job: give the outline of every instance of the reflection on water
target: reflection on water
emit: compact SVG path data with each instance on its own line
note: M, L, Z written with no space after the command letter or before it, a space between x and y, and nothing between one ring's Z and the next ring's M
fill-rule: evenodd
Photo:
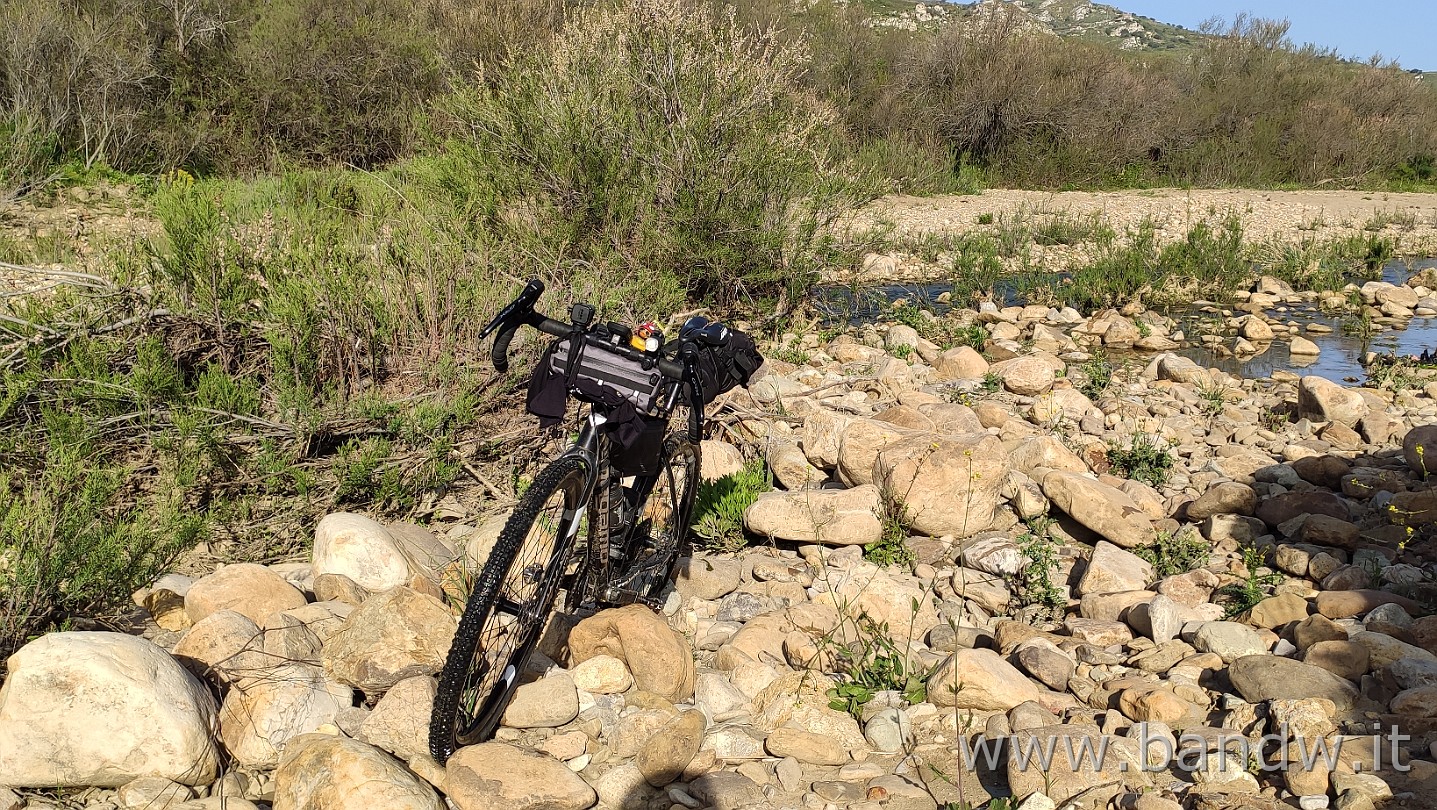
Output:
M1361 381L1365 376L1361 362L1366 352L1393 353L1399 355L1420 354L1425 350L1437 350L1437 318L1413 317L1404 328L1380 332L1367 340L1343 333L1341 320L1325 314L1313 306L1302 304L1283 304L1284 311L1269 310L1269 317L1282 322L1321 323L1333 328L1331 333L1301 332L1303 336L1317 344L1322 352L1316 357L1290 357L1286 340L1276 340L1260 354L1249 357L1219 357L1206 347L1192 342L1178 352L1206 367L1214 367L1244 378L1268 378L1277 370L1287 370L1306 375L1314 374L1335 380ZM815 288L812 303L827 323L844 321L854 325L876 321L891 312L894 301L903 300L942 315L952 307L939 299L954 288L948 283L916 284L892 283L855 289L831 286ZM1202 325L1218 319L1218 314L1192 309L1162 313L1174 319L1190 341L1203 333ZM1437 258L1408 263L1400 261L1389 262L1383 269L1382 280L1401 285L1412 274L1427 268L1437 268ZM1004 305L1023 304L1009 287L994 290Z

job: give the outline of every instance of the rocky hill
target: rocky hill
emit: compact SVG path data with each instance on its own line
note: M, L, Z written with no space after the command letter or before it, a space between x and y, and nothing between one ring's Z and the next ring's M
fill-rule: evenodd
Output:
M1059 36L1115 45L1125 50L1174 50L1189 47L1202 38L1200 33L1089 0L981 0L969 4L899 0L869 0L870 7L884 15L884 24L913 29L982 19L995 14L1014 13L1026 27Z

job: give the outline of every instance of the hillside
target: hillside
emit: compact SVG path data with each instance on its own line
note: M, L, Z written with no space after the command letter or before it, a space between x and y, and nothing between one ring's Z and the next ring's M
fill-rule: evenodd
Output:
M1125 50L1174 50L1190 47L1203 37L1201 33L1089 0L979 0L973 3L939 3L908 0L866 0L869 7L885 16L884 24L910 29L934 27L951 22L974 19L1011 10L1020 17L1026 27L1049 32L1062 37L1116 45Z

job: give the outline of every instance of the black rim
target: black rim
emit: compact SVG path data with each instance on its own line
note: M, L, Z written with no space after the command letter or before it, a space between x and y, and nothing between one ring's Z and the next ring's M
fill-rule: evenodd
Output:
M667 448L664 463L647 498L635 516L628 547L634 555L627 584L634 592L647 599L653 599L663 590L674 563L683 547L698 472L697 455L693 444L680 442Z

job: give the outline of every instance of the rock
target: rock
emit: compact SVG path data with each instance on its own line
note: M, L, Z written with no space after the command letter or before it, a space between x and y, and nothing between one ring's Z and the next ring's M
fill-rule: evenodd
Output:
M1425 686L1405 690L1397 694L1391 701L1390 708L1394 714L1410 717L1429 718L1437 717L1437 687L1431 686Z
M1202 652L1211 652L1222 658L1224 662L1230 663L1243 657L1256 656L1266 653L1268 646L1254 629L1244 624L1226 621L1203 622L1193 637L1193 647Z
M194 797L194 791L189 787L161 777L141 777L118 788L115 795L115 801L126 810L167 810ZM13 810L4 803L0 799L0 809Z
M701 441L701 478L705 481L715 481L738 472L743 468L745 461L741 451L733 445L723 441L706 439Z
M689 792L705 806L714 810L738 810L763 801L764 795L758 785L751 779L741 774L727 771L713 771L695 778L689 785Z
M0 698L0 781L11 787L119 787L141 776L157 776L188 785L208 785L217 777L219 752L213 738L217 710L211 693L164 650L147 640L113 632L59 632L43 635L19 649L7 660L7 674Z
M1301 534L1303 542L1314 545L1351 550L1355 548L1360 530L1356 525L1348 521L1320 514L1313 514L1303 523Z
M499 741L461 748L449 761L446 772L445 787L448 796L460 810L583 810L595 802L597 794L585 781L559 761Z
M1052 365L1039 357L1028 355L1007 360L991 365L989 371L997 375L1006 390L1021 396L1036 396L1047 392L1052 388L1055 378L1055 371Z
M776 481L785 489L790 490L804 489L823 482L827 477L826 473L809 462L803 451L795 441L773 441L766 445L764 455L765 460Z
M876 458L874 472L877 487L901 504L901 522L916 531L934 537L949 535L962 538L1003 526L1004 514L1002 492L1009 471L1001 441L984 433L943 438L917 437L900 440L885 447Z
M1134 554L1105 541L1098 541L1086 570L1078 585L1077 592L1081 595L1092 593L1106 593L1142 590L1155 579L1155 572L1151 564Z
M1254 342L1265 341L1272 341L1274 333L1271 327L1257 315L1248 315L1242 319L1243 322L1239 329L1239 333L1242 337Z
M1015 798L1041 793L1060 805L1083 793L1085 807L1107 807L1107 799L1128 787L1146 786L1148 781L1136 743L1124 738L1112 737L1104 741L1097 727L1074 724L1066 724L1034 728L1014 735L1007 760L1007 780ZM1038 751L1050 745L1057 752L1050 768L1038 768L1036 756L1026 764L1012 750ZM1074 756L1071 761L1064 753L1068 751L1098 751L1105 741L1107 745L1105 758L1099 764L1094 756Z
M1054 649L1035 644L1020 648L1014 656L1020 666L1041 683L1058 692L1066 691L1069 679L1074 672L1074 663L1070 658Z
M790 728L778 728L769 734L765 742L765 748L772 755L780 758L791 756L805 764L834 766L846 763L849 759L848 753L837 741L816 733Z
M864 729L865 737L876 752L883 753L897 753L912 745L913 739L912 723L907 713L901 709L895 708L882 709L867 720Z
M693 657L686 640L649 609L641 605L631 605L602 611L578 623L569 634L570 659L577 664L601 654L610 655L625 662L632 674L637 687L676 703L688 700L694 694L695 674Z
M853 421L854 417L821 407L809 413L805 416L800 437L801 444L810 462L821 469L832 470L838 466L842 434Z
M1256 511L1256 516L1272 527L1276 527L1302 514L1323 515L1345 521L1350 517L1347 507L1337 496L1329 492L1317 491L1290 492L1267 498L1260 503Z
M1404 459L1411 470L1425 481L1431 473L1437 472L1437 425L1421 425L1411 428L1404 437L1402 446Z
M313 584L316 599L322 601L335 601L357 607L371 594L348 577L341 574L322 574L314 577Z
M1301 621L1307 617L1309 608L1307 600L1295 594L1287 593L1267 598L1254 605L1247 614L1247 621L1258 628L1277 629L1289 623Z
M874 464L880 451L885 447L901 439L915 435L915 431L875 419L854 419L843 428L839 444L837 466L839 476L849 487L874 483Z
M1321 668L1294 660L1263 654L1242 657L1233 662L1228 671L1229 679L1242 697L1250 703L1276 699L1324 698L1331 701L1341 712L1351 708L1357 698L1357 691L1345 680Z
M262 565L248 564L232 564L198 580L188 590L185 597L185 610L192 622L197 623L214 613L223 610L233 610L261 625L277 612L305 605L307 601L302 593L278 574Z
M931 675L926 683L928 700L938 706L991 711L1007 711L1022 703L1040 698L1040 692L1023 674L989 649L962 649L949 656Z
M300 735L316 731L322 726L334 723L339 711L352 705L353 696L349 687L327 681L320 669L306 664L290 663L280 665L267 672L264 677L251 679L230 689L220 709L220 739L237 762L248 767L269 769L279 765L281 753L289 740Z
M142 604L161 628L175 632L182 632L193 624L184 607L184 597L193 582L191 578L175 574L166 574L153 583L147 591L143 592Z
M213 677L221 683L227 683L258 675L274 662L262 650L263 641L258 625L248 617L231 610L223 610L211 614L193 626L176 644L172 654L193 673L202 677Z
M1321 422L1340 422L1354 427L1370 408L1359 393L1319 376L1308 376L1302 378L1299 384L1298 417Z
M1225 482L1213 486L1187 506L1187 519L1192 522L1200 522L1219 514L1234 514L1251 516L1256 512L1257 498L1252 488L1245 484L1234 482Z
M699 557L682 557L677 562L675 577L675 589L684 597L695 597L705 600L716 600L736 590L742 581L743 565L740 560L709 556Z
M1296 335L1290 338L1289 349L1289 354L1293 356L1302 357L1317 357L1320 353L1320 347L1312 341L1306 338Z
M1159 722L1171 725L1177 725L1196 712L1196 707L1181 698L1171 690L1160 686L1144 686L1125 689L1119 694L1119 707L1123 714L1137 722Z
M1345 640L1330 640L1317 642L1306 648L1302 659L1304 663L1319 667L1347 680L1356 682L1370 670L1370 654L1364 645Z
M1192 611L1187 607L1162 594L1158 594L1147 605L1147 633L1154 642L1162 644L1177 637ZM1136 627L1138 610L1134 610L1131 623Z
M880 625L886 624L895 638L921 638L940 621L922 582L910 577L896 577L879 570L868 569L854 572L830 583L830 594L820 594L814 599L817 604L829 604L853 620L865 616ZM913 607L916 600L918 607L916 614Z
M353 611L323 648L324 670L333 678L369 694L380 694L405 678L438 673L442 667L457 627L456 619L446 606L436 598L404 587L396 587L377 594Z
M320 734L300 736L291 741L273 778L274 791L273 810L346 810L350 808L381 808L397 810L443 810L444 805L433 789L383 751L356 740Z
M582 690L594 694L609 694L626 692L633 684L633 678L623 661L608 655L598 655L575 666L570 672L573 679L573 685Z
M789 492L772 492L761 496L744 511L744 524L749 531L772 538L803 543L820 543L828 545L864 545L877 541L882 535L882 503L879 489L870 483L845 490L805 490Z
M1175 354L1167 354L1157 358L1157 373L1159 379L1193 385L1210 382L1210 377L1208 372L1191 359Z
M578 715L579 703L575 680L566 672L557 672L550 675L517 687L503 717L503 725L513 728L554 728L566 724Z
M836 686L832 680L816 671L783 673L762 688L752 701L752 728L764 734L786 726L825 736L837 741L844 749L853 752L866 750L866 742L857 723L850 714L831 708L828 691ZM754 757L763 756L761 745Z
M1072 450L1055 436L1045 435L1027 437L1017 442L1005 445L1009 462L1013 468L1036 481L1049 470L1057 470L1085 474L1089 471L1087 464Z
M316 577L326 573L343 574L368 591L377 592L407 584L410 578L410 565L394 536L384 525L360 515L340 512L328 515L320 521L316 529L313 554L313 570Z
M1373 590L1349 590L1347 591L1325 591L1316 595L1315 602L1317 610L1321 615L1331 619L1339 619L1362 615L1383 604L1397 604L1412 613L1421 609L1417 604L1403 597L1383 591Z
M429 757L427 744L429 728L437 686L435 679L428 676L403 679L389 689L364 719L360 729L360 737L363 741L389 752L406 761Z
M678 779L699 751L706 729L706 721L702 712L696 711L686 711L670 720L646 741L634 762L648 783L656 787L661 787Z
M1404 642L1385 634L1364 630L1360 630L1349 634L1349 640L1368 648L1372 670L1383 669L1404 658L1412 658L1437 663L1437 656L1426 650Z
M941 353L934 361L935 377L938 381L961 380L982 380L989 370L989 364L979 353L969 346L959 346Z
M1118 546L1129 548L1150 545L1156 541L1156 531L1152 521L1129 495L1120 490L1085 476L1067 472L1053 472L1043 477L1040 483L1046 496L1060 509L1085 526Z

